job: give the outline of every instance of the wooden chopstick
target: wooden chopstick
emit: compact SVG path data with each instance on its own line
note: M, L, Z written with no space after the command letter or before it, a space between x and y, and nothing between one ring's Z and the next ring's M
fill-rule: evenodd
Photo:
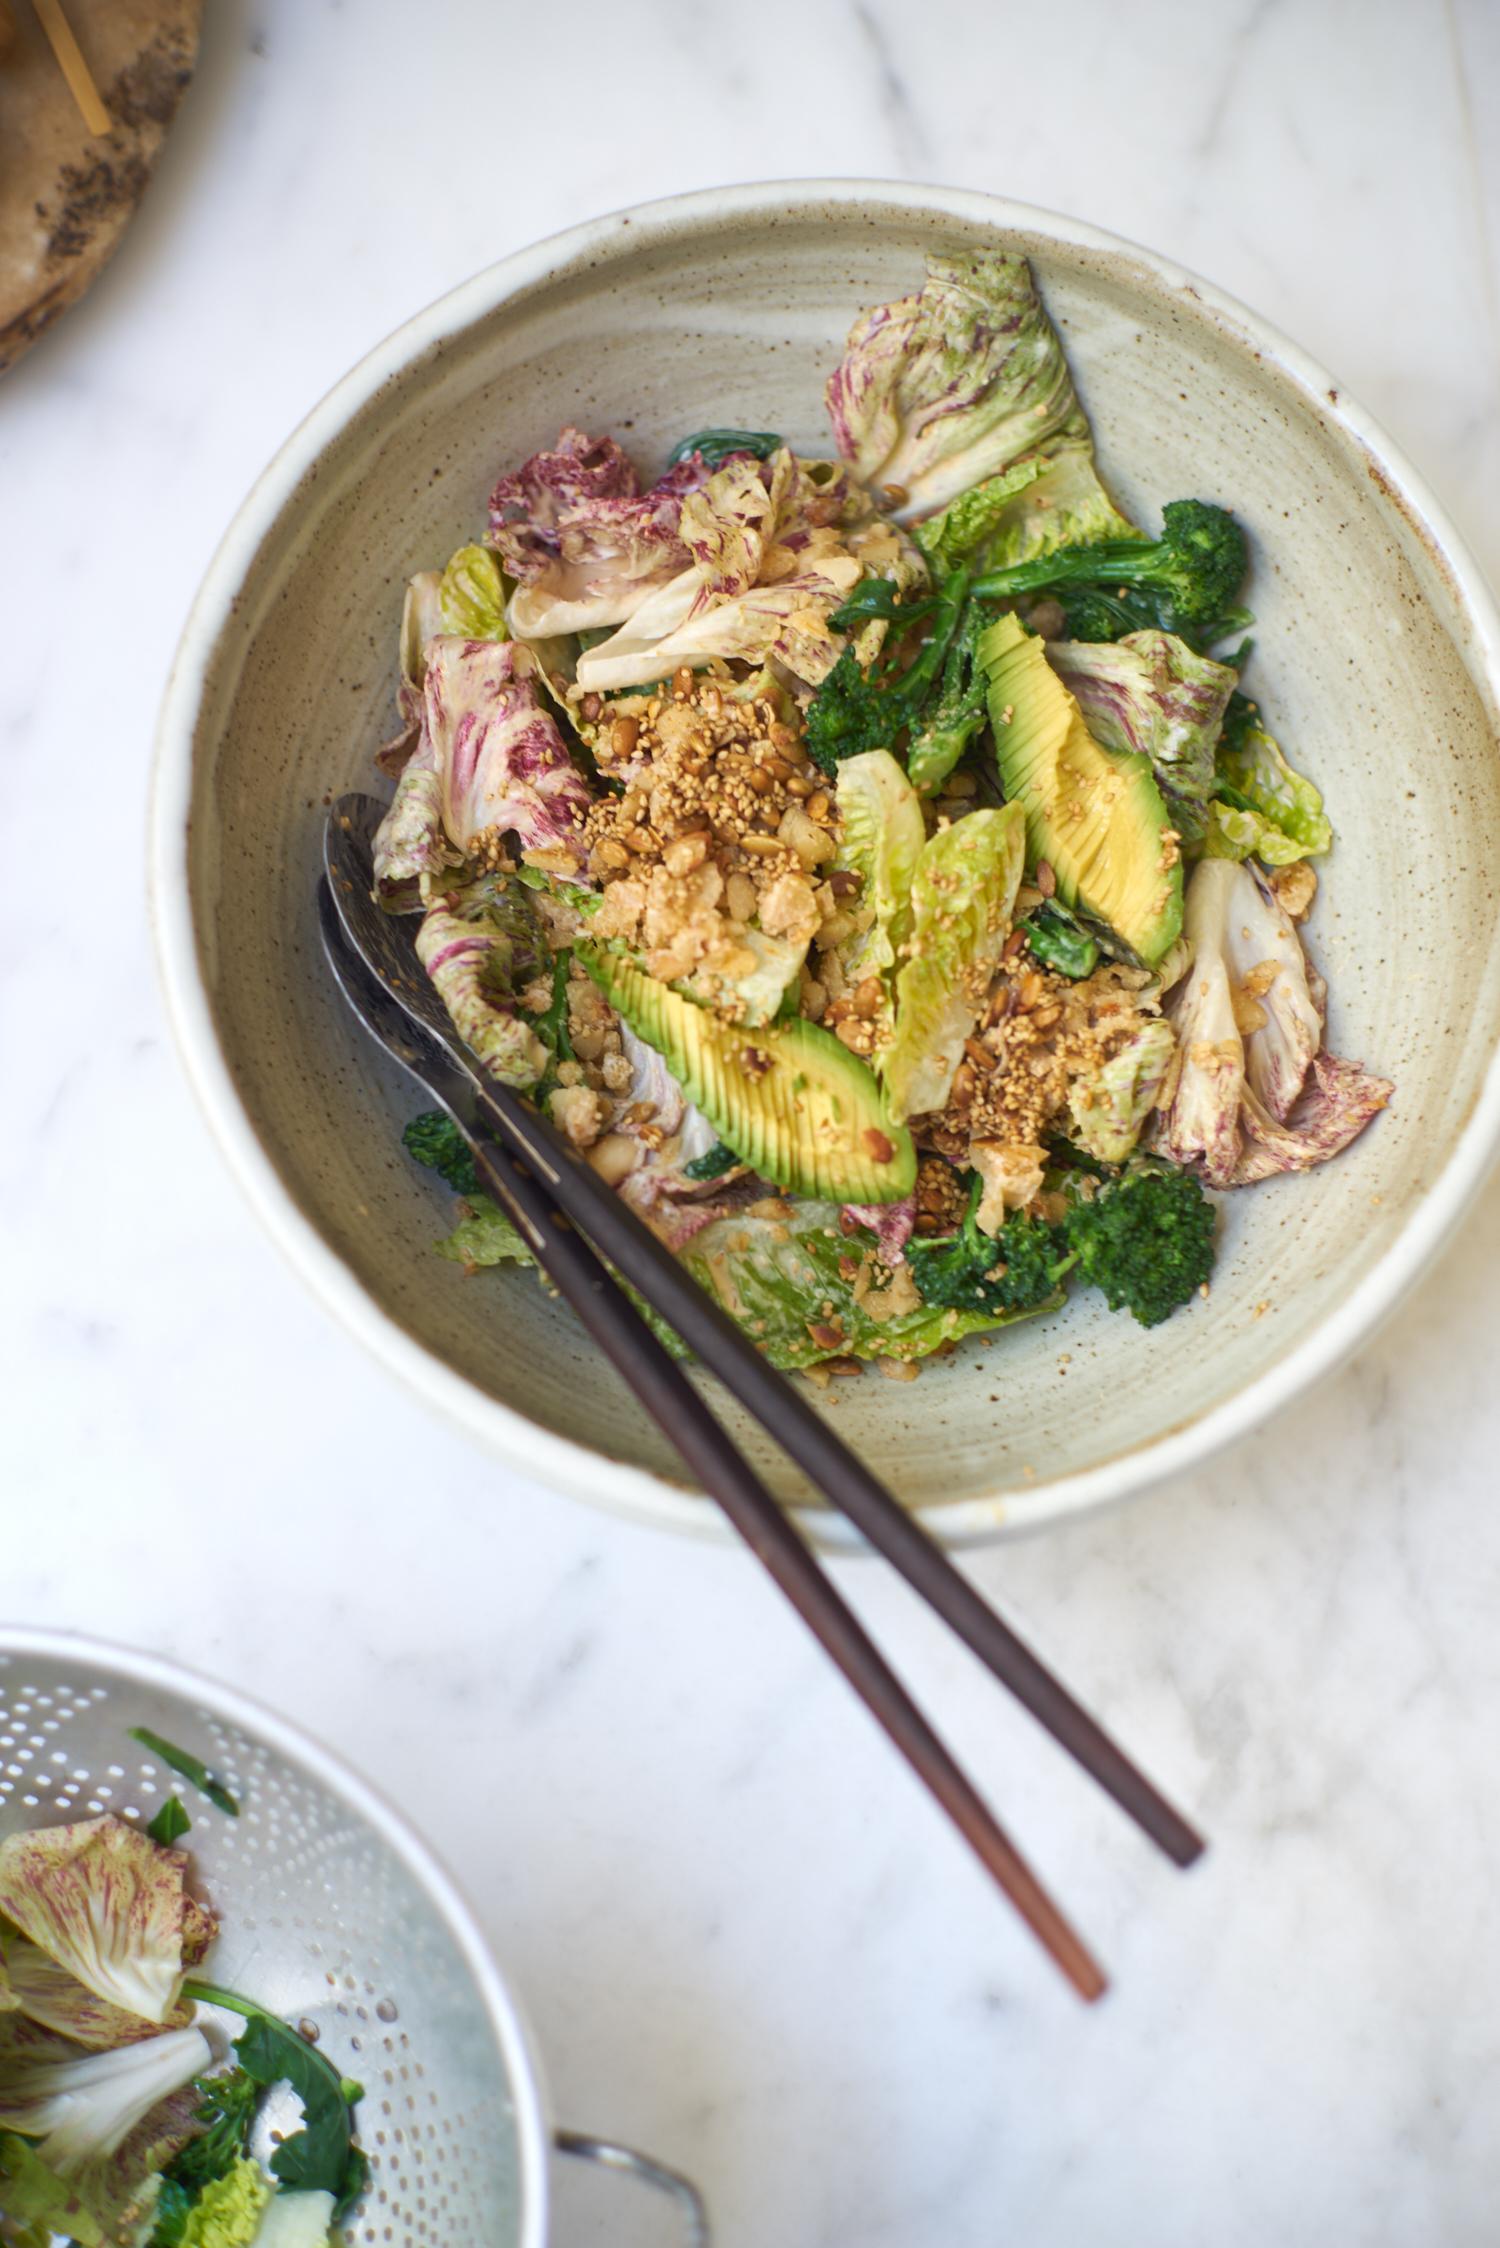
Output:
M685 1373L645 1323L583 1236L560 1213L546 1189L500 1145L465 1130L479 1171L493 1194L509 1209L541 1265L599 1346L707 1489L1078 1993L1092 2002L1108 1987L1098 1963L1009 1838L822 1569L792 1522L727 1436Z
M837 1508L849 1518L1077 1762L1180 1868L1192 1864L1205 1848L1202 1839L1058 1679L960 1573L939 1545L847 1446L786 1377L771 1365L621 1198L566 1146L547 1121L511 1091L473 1073L476 1094L488 1126L542 1179L555 1202L738 1398Z
M65 15L60 0L34 0L36 12L89 132L94 135L106 135L113 129L113 122L103 102L94 79Z

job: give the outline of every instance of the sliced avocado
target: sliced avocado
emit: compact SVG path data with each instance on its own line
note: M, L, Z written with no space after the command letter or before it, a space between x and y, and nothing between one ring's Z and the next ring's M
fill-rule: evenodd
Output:
M1146 756L1104 750L1089 734L1076 702L1046 661L1044 643L1006 613L979 638L976 656L989 681L987 697L1002 789L1025 810L1029 862L1050 864L1061 901L1104 923L1142 964L1156 966L1180 934L1183 908L1180 855L1165 804Z
M635 1033L662 1054L685 1093L741 1161L796 1195L852 1203L883 1203L903 1200L915 1184L916 1152L909 1132L893 1122L872 1072L834 1037L801 1017L753 1030L730 1024L615 955L579 945L574 954Z

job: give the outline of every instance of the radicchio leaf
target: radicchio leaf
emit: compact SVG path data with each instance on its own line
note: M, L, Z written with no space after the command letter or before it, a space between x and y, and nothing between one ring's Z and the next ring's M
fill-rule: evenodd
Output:
M44 1952L100 1998L152 2023L166 2022L178 2000L184 1968L184 1941L189 1903L184 1886L188 1860L183 1852L163 1849L111 1813L92 1820L13 1835L0 1845L0 1912Z
M530 638L599 628L623 622L654 587L683 569L691 559L678 527L683 498L706 480L708 467L696 453L669 470L651 490L642 494L635 468L612 437L592 438L568 426L551 451L539 453L497 483L490 501L491 538L517 588L508 611L511 630Z

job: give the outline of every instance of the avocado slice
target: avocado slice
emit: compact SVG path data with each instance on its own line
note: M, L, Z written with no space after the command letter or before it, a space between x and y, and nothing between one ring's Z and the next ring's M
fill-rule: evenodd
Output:
M976 656L988 680L987 698L1002 788L1025 811L1029 862L1048 861L1062 902L1105 924L1144 966L1156 966L1181 932L1183 906L1182 868L1171 821L1147 757L1106 750L1091 738L1075 700L1047 662L1044 644L1007 613L980 635Z
M741 1161L796 1195L839 1202L884 1203L902 1200L916 1183L916 1152L910 1133L893 1121L871 1070L830 1034L801 1017L753 1030L729 1024L616 955L580 945L574 954L634 1032L661 1053L686 1094Z

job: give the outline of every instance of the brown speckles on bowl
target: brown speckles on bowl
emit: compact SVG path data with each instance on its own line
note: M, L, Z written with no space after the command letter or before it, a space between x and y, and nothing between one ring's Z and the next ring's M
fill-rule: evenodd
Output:
M164 717L154 890L173 1013L197 1084L233 1161L274 1230L344 1319L426 1394L536 1473L662 1521L712 1520L676 1491L676 1463L561 1311L522 1276L464 1278L430 1251L449 1207L428 1179L391 1155L416 1098L359 1037L319 970L311 907L319 834L306 800L371 781L373 751L388 735L402 581L474 534L496 474L574 419L622 428L646 467L706 420L779 428L806 449L823 449L822 381L855 312L912 284L927 249L1001 235L1031 256L1067 339L1112 486L1138 521L1181 493L1221 497L1242 511L1254 542L1255 691L1296 762L1324 788L1338 836L1308 938L1332 988L1332 1043L1397 1079L1394 1107L1335 1165L1229 1198L1213 1298L1149 1334L1089 1303L927 1367L919 1381L839 1384L841 1423L947 1534L982 1537L1138 1487L1252 1425L1368 1331L1451 1221L1497 1136L1500 974L1490 870L1500 862L1500 770L1493 734L1497 624L1465 561L1432 545L1433 509L1327 378L1211 289L1084 228L972 195L843 186L725 191L598 224L483 275L372 357L294 439L234 529L196 610ZM749 1444L790 1498L807 1495L757 1436Z

